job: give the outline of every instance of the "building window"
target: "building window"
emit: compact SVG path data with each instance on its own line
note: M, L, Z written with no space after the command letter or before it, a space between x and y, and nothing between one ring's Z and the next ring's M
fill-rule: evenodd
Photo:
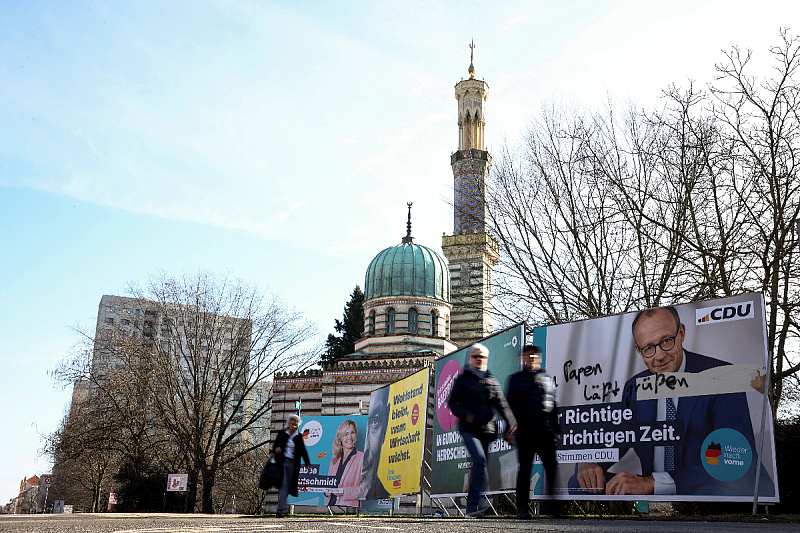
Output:
M418 311L413 308L409 310L408 317L408 332L411 334L416 334L418 331Z
M431 320L431 336L434 337L438 336L438 317L435 311L433 311L430 318Z
M395 334L395 309L391 308L387 310L387 319L386 330L387 334Z
M375 322L376 314L374 310L372 310L369 315L368 322L368 334L372 336L376 335L375 334Z

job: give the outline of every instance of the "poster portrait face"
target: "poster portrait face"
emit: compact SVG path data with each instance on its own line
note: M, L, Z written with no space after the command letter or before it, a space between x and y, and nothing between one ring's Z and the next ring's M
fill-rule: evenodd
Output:
M367 428L366 447L365 451L368 457L378 457L380 453L388 425L389 417L389 387L387 386L372 392L369 409Z
M340 425L340 432L337 432L337 437L343 449L345 454L352 450L354 448L357 437L357 429L354 423L349 420L342 424L344 427L343 432Z
M679 317L666 308L658 308L640 313L636 318L632 328L634 340L638 351L648 369L653 373L663 373L679 371L683 362L683 344L685 337L685 327L680 321Z

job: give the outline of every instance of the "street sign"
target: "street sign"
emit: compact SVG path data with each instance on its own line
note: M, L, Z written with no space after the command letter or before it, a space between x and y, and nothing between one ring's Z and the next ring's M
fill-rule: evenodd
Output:
M47 476L44 480L45 485L46 485L49 487L52 483L52 478L51 476Z

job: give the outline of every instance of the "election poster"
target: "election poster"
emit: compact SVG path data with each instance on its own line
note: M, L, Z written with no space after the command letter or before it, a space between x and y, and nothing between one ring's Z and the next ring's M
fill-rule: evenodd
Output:
M428 396L429 370L426 368L388 386L378 389L371 394L367 427L365 452L362 473L360 500L373 500L420 492L421 472L424 448Z
M309 455L310 465L301 464L298 482L298 497L288 497L288 503L298 505L322 506L333 505L359 507L361 503L358 499L363 459L367 415L354 415L352 416L321 416L304 418L300 430Z
M534 342L544 348L545 369L555 379L561 439L557 452L559 466L554 496L563 499L690 501L752 501L758 472L760 502L778 502L772 411L767 408L763 436L761 432L767 358L764 302L762 294L747 293L742 295L535 329Z
M186 491L188 486L188 474L168 474L167 486L166 491Z
M458 430L457 420L448 407L448 402L454 382L463 371L467 349L463 348L436 361L432 455L431 497L465 496L468 486L471 460ZM504 389L510 375L520 370L520 357L525 337L525 324L519 324L479 341L489 349L488 370L500 383ZM505 431L505 424L501 422L498 426L498 437L490 444L487 464L488 476L488 493L513 492L516 486L517 462L516 452L502 437ZM543 478L541 465L537 465L532 475Z

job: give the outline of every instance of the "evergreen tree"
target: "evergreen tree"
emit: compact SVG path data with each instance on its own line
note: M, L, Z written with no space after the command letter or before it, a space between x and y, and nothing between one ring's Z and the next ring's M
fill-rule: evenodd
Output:
M327 339L325 352L321 359L321 363L328 363L333 362L355 351L355 343L364 336L364 294L357 284L344 308L342 321L335 319L335 329L338 335L329 334Z

